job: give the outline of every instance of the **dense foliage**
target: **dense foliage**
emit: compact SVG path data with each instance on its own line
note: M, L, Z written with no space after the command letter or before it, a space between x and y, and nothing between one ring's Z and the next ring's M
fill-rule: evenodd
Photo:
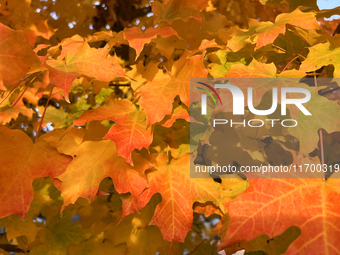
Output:
M230 254L242 249L253 254L340 254L340 243L334 238L340 235L339 179L327 176L313 179L253 179L208 177L204 179L190 179L189 164L209 154L209 139L213 142L213 130L203 130L195 144L190 144L190 122L206 122L210 120L191 118L188 112L198 110L190 106L190 78L249 77L273 78L340 77L340 37L336 32L337 22L323 19L340 13L340 8L319 11L315 0L226 0L166 0L149 2L141 0L0 0L0 228L0 254L18 253L43 254L215 254L220 251ZM338 84L329 82L319 89L316 83L306 86L314 96L307 107L314 110L313 119L300 117L302 124L300 129L263 127L256 129L228 128L226 138L231 144L226 152L229 160L244 164L266 163L279 164L324 163L330 165L339 163L340 125L336 118L339 111ZM255 99L260 105L267 93L262 91Z

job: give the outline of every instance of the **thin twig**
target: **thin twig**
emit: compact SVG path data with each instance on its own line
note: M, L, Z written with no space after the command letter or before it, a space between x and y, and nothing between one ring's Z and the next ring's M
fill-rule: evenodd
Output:
M298 58L300 57L298 56L297 56L291 60L285 67L281 72L281 73L284 72L291 63Z
M22 93L18 98L12 105L11 107L14 107L18 102L24 94L28 88L38 76L41 72L41 71L37 73L31 80L27 85L24 86L26 86Z
M26 91L28 87L29 86L25 86L25 88L21 94L18 98L11 106L12 107L14 107L19 101L22 97Z
M285 33L284 35L285 37L291 45L297 55L297 49L296 51L295 47L291 41Z
M25 80L26 78L30 76L30 75L31 74L27 75L23 78L19 80L9 92L0 103L0 105L7 99L9 95L11 95L12 92L19 86L21 82Z
M45 106L45 107L42 117L41 117L37 133L35 140L36 143L41 129L41 128L45 113L46 113L46 110L48 106L50 99L52 95L53 90L55 85L53 85L50 92L47 102Z
M171 74L165 66L163 62L152 52L151 53L162 65L170 77L172 77L172 75Z
M323 136L323 134L321 129L320 128L318 134L319 132L320 143L321 157L321 161L323 176L323 181L326 181L325 174L324 169L325 171L324 166L325 160L324 153ZM314 77L315 87L318 87L317 83L317 79L315 74Z
M321 161L323 172L323 181L326 181L324 169L324 164L325 162L324 157L325 159L324 155L324 151L323 136L322 130L320 128L319 133L320 141L321 157Z
M122 87L129 87L132 85L130 84L113 84L109 86Z
M290 52L276 45L272 44L272 46L288 54L303 57L301 58L306 59L303 55L296 53Z

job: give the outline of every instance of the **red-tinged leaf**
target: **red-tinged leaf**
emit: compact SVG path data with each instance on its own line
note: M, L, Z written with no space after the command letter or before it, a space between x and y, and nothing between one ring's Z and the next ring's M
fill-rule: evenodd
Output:
M50 146L43 140L43 136L34 144L31 139L24 132L17 130L11 130L3 126L0 129L0 158L1 162L0 167L0 218L13 214L25 217L28 210L34 194L32 183L36 178L48 176L53 178L58 175L62 174L72 159L70 157L59 154L56 149Z
M199 13L203 8L208 7L208 2L210 1L204 0L198 0L194 2L190 0L166 0L164 1L155 1L151 3L152 7L152 11L156 17L155 22L157 22L161 20L165 20L171 22L177 19L182 19L186 22L192 16L200 22L202 20Z
M73 81L80 76L79 74L75 73L68 72L66 66L61 67L60 65L59 70L53 68L44 64L46 66L47 66L50 72L50 83L54 84L60 88L63 92L63 94L65 98L65 100L69 102L69 98L68 94L70 89L71 89Z
M33 64L39 62L38 56L36 54L29 45L26 40L22 31L15 31L4 25L0 23L0 89L5 90L4 83L8 82L12 82L23 78Z
M185 53L174 65L172 70L173 74L173 78L166 74L160 72L156 75L153 81L149 82L140 89L141 97L139 104L145 109L147 117L147 126L151 125L162 120L164 116L171 113L172 109L172 104L176 96L179 95L181 100L186 106L190 106L190 78L201 78L207 76L207 72L202 63L202 56L199 55L187 58Z
M123 194L121 195L122 205L122 214L121 219L130 214L137 212L145 206L147 202L147 200L145 204L137 201L137 204L134 197L134 196L129 193L127 194ZM139 154L133 152L132 154L132 158L134 165L133 169L140 173L138 174L144 178L145 178L145 171L155 166L152 164L146 159Z
M122 214L121 219L122 219L126 216L133 213L137 212L137 209L139 210L139 208L137 208L136 209L134 197L130 194L123 194L121 195L122 205ZM143 207L145 206L140 206Z
M150 188L145 190L141 195L138 200L139 207L147 203L156 192L162 194L162 201L157 207L151 222L158 226L162 233L164 240L183 242L192 225L193 215L193 203L196 201L203 203L211 201L218 206L222 206L220 198L220 184L216 182L211 178L202 179L196 178L190 178L190 154L184 154L176 160L172 159L170 163L167 156L162 154L154 155L155 159L155 168L158 170L148 173L147 177Z
M116 122L105 136L104 139L109 139L115 142L117 146L118 155L125 158L128 163L132 163L131 152L135 149L141 150L143 147L148 148L152 141L152 136L153 132L151 128L147 128L146 123L146 116L143 109L137 109L135 105L128 100L111 100L108 104L91 111L85 111L78 119L74 121L74 125L80 126L89 121L94 120L111 120Z
M279 34L284 34L286 30L286 24L290 24L296 26L306 29L321 29L316 19L314 12L301 12L298 7L296 10L290 13L284 13L277 16L274 23L269 21L265 22L260 22L252 18L249 23L249 30L245 30L237 28L233 29L232 34L231 33L232 38L228 42L228 47L234 51L238 51L243 48L246 44L251 43L256 43L256 50L271 43L273 43Z
M336 237L340 235L339 210L339 205L340 193L338 189L340 184L339 179L328 179L325 183L321 179L250 179L249 188L234 200L226 205L230 218L230 224L226 235L223 242L219 247L221 249L242 240L250 240L262 234L266 234L272 237L282 234L289 226L296 226L300 228L302 233L290 246L285 254L338 254L340 251L340 243L336 241Z
M164 28L156 27L158 28L151 27L147 29L146 29L144 33L141 29L137 27L134 27L129 29L124 32L124 37L129 43L130 47L134 48L135 49L137 53L136 57L138 57L143 49L144 45L148 43L154 38L156 38L158 34L159 35L163 37L168 37L174 35L178 36L177 32L170 27L162 27Z
M46 67L48 67L50 71L50 82L61 88L63 90L65 98L68 100L68 93L72 86L73 80L77 77L84 76L96 79L97 80L105 82L109 82L118 76L126 76L122 68L119 64L119 61L117 57L109 55L110 49L104 48L96 49L89 46L87 42L80 42L76 40L72 41L67 40L58 59L52 59L46 60Z
M73 160L64 173L57 177L62 181L61 191L61 195L64 199L64 208L69 204L74 203L79 197L83 197L87 198L91 201L98 191L100 182L106 177L111 177L116 189L120 193L125 193L130 192L136 201L138 197L147 186L146 180L135 170L120 157L118 155L115 143L109 140L103 140L101 141L85 141L79 145L73 153Z

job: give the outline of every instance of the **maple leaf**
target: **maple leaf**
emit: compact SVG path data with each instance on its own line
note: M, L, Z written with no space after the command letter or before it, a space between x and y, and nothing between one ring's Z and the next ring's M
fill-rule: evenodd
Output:
M56 129L52 131L54 132L50 132L43 136L43 138L48 144L57 149L59 153L62 153L68 155L74 155L74 153L73 153L76 149L81 143L86 133L84 129L72 128L72 126L71 126L65 130L63 129Z
M18 117L18 116L20 113L27 117L29 118L27 119L32 119L33 112L32 110L25 107L16 107L12 108L8 108L4 110L0 111L0 124L5 125L3 124L9 123L12 119L16 120Z
M74 158L68 167L66 172L56 177L62 181L61 191L61 195L64 199L64 203L63 208L69 204L75 202L79 197L83 197L87 198L91 201L96 194L100 183L105 177L111 177L116 189L120 193L124 193L131 192L135 199L135 201L138 197L147 186L145 178L141 177L137 171L132 169L130 165L126 163L124 159L118 156L115 144L109 140L105 140L101 141L85 141L80 144L73 153ZM94 148L92 150L88 148Z
M37 40L37 37L40 36L46 39L50 39L50 37L54 34L54 30L51 29L48 25L47 20L43 20L40 14L33 12L31 12L27 20L21 24L16 24L15 29L23 31L27 40L29 44L33 47Z
M72 86L73 81L80 76L79 74L75 73L68 72L66 66L61 66L60 65L59 70L53 68L49 66L48 68L50 72L49 80L50 78L50 83L54 84L62 90L65 100L69 102L69 98L68 94ZM44 62L43 65L47 65Z
M0 22L0 89L5 90L4 83L16 81L24 77L27 72L32 65L39 62L38 56L36 54L29 45L26 40L22 31L15 31L4 25Z
M137 109L129 100L111 100L107 105L99 107L91 111L85 111L78 119L74 121L74 125L80 126L89 121L94 120L111 120L116 122L110 129L108 133L104 137L104 139L109 139L115 142L117 147L118 155L125 158L128 163L132 163L131 152L135 149L141 150L143 147L148 148L152 141L152 134L153 132L151 128L147 128L145 112L141 109Z
M315 13L311 12L301 12L299 8L298 8L290 13L284 13L277 16L274 23L269 21L265 22L260 22L254 19L250 19L249 24L249 30L244 30L237 28L233 28L232 34L232 38L228 42L228 47L234 51L238 51L244 47L248 43L256 43L255 49L258 49L273 42L279 34L284 34L286 30L286 24L290 24L296 26L306 29L321 29L315 17Z
M145 67L143 61L139 61L139 62L132 66L132 70L128 71L127 75L132 78L131 81L131 86L134 91L135 91L147 80L151 81L158 72L159 70L158 65L159 67L159 62L150 62Z
M0 21L9 27L0 25L0 90L14 89L6 94L1 106L0 123L10 122L12 128L20 128L33 138L32 129L39 125L31 109L42 111L51 84L55 86L50 103L57 107L47 106L41 122L43 127L47 121L52 121L55 129L33 143L24 133L0 127L0 203L0 226L6 228L6 236L0 237L0 253L8 254L8 247L32 254L95 254L99 253L160 254L183 254L184 249L191 254L216 254L216 248L209 228L197 226L197 212L207 215L216 214L222 217L215 229L227 253L240 246L248 251L262 251L269 254L283 254L289 246L288 254L336 254L340 250L335 238L340 233L337 221L338 180L251 180L249 189L234 200L235 196L247 189L248 181L238 178L222 179L218 184L209 175L207 179L190 178L189 164L194 160L187 152L194 151L196 164L202 164L209 158L213 164L220 160L228 164L254 165L264 162L320 163L324 154L326 164L337 163L339 142L337 114L339 93L334 79L325 90L332 101L318 95L319 88L309 88L313 98L304 105L313 115L305 116L293 105L288 105L290 117L299 121L298 128L255 128L222 127L213 129L209 124L211 115L226 117L219 110L232 111L232 96L229 90L218 90L220 96L227 96L223 104L208 108L205 117L201 113L201 90L190 90L189 79L195 78L210 75L216 78L228 77L228 82L235 82L246 96L248 87L253 87L253 107L267 107L270 96L269 90L279 84L271 82L272 78L303 77L309 72L325 67L318 77L337 77L339 73L338 58L339 38L328 34L339 33L336 22L316 21L315 15L320 18L339 13L339 8L318 13L308 12L299 5L317 10L316 0L259 0L264 6L250 0L239 1L177 0L157 0L118 12L114 0L98 5L92 1L61 1L0 0ZM140 14L138 28L134 25L118 33L107 31L96 32L105 24L116 30L131 23L130 18ZM151 43L155 54L162 57L162 63L153 56L140 56L137 64L131 56L139 55ZM323 132L324 146L317 151L320 128L332 133ZM71 87L77 87L72 92L72 102L66 103ZM41 73L33 84L28 83L37 71ZM13 61L7 61L4 54L13 52ZM64 218L59 218L64 196ZM246 110L245 121L255 116ZM216 153L215 145L221 146L223 153ZM251 19L247 30L248 17L258 17L259 21ZM69 126L82 113L74 123L86 128ZM313 150L315 157L311 158L305 154ZM151 6L154 15L145 15ZM9 108L16 98L21 99L13 107ZM58 29L52 38L53 31L48 24ZM43 180L49 184L37 189ZM122 65L131 81L124 77ZM13 121L21 113L27 116ZM26 83L15 83L26 77ZM197 127L197 132L191 132L190 127ZM19 218L26 213L25 223ZM230 204L229 217L225 211ZM271 78L265 79L237 79L242 78ZM44 17L52 17L47 24ZM88 17L95 17L91 25ZM27 213L27 207L32 199L31 207ZM289 86L302 86L292 82ZM36 179L42 175L52 177ZM91 203L80 196L92 199ZM111 55L114 50L119 58ZM23 31L12 31L8 27ZM188 232L192 226L196 231ZM175 241L185 241L182 245Z
M321 43L309 48L309 53L306 58L302 63L300 67L300 71L306 71L304 72L314 71L321 68L322 66L326 66L332 64L334 65L334 72L333 76L336 77L340 77L340 66L337 61L340 55L340 49L338 46L338 44L331 41L329 41L325 43Z
M176 31L174 30L170 27L162 27L164 28L156 27L158 28L151 27L147 29L146 29L144 33L141 29L137 27L134 27L129 29L124 32L124 37L129 43L130 47L134 48L135 49L137 53L136 58L139 56L145 44L150 43L151 40L159 35L163 37L169 37L173 35L175 35L179 37Z
M71 124L72 124L72 119L69 119L68 117L68 113L66 112L62 109L58 109L54 107L49 106L46 110L42 125L42 127L45 127L48 123L52 123L53 127L56 128L62 128ZM40 113L43 113L44 111L44 107L37 107Z
M186 21L191 17L193 17L199 21L203 20L202 19L199 14L199 13L203 8L208 7L208 0L199 0L194 3L190 0L186 0L182 1L178 0L166 0L164 1L156 1L151 3L152 7L152 11L157 18L155 19L155 23L161 20L165 20L171 22L177 19L182 19Z
M185 53L181 58L181 59L174 63L173 70L173 75L171 78L169 75L158 72L153 80L149 82L140 89L141 97L139 104L145 109L147 117L147 126L151 125L162 120L164 116L171 113L172 109L172 104L176 96L179 95L181 100L186 106L190 106L190 78L195 77L206 77L207 72L202 63L202 56L199 55L187 58ZM159 107L154 107L155 103Z
M325 97L321 96L318 92L321 88L308 88L311 93L311 99L306 103L304 105L312 115L310 116L304 115L301 111L297 111L296 107L292 105L288 105L292 118L298 121L298 125L296 127L292 127L288 128L288 132L298 138L300 142L300 151L307 154L307 153L311 152L318 147L319 138L317 134L319 129L323 129L330 133L338 131L340 127L339 121L334 121L334 117L338 114L340 106L335 102L330 100Z
M177 119L183 119L187 121L188 122L190 122L190 116L187 109L181 104L177 104L179 103L175 101L174 104L174 108L171 115L168 115L158 124L161 125L164 127L170 127L175 123Z
M288 250L285 254L335 254L340 252L340 244L333 239L339 234L340 224L335 220L338 215L338 206L337 199L340 195L338 188L339 184L339 179L329 179L325 183L321 179L249 179L249 188L234 200L226 205L229 213L230 221L229 229L223 241L219 246L221 249L241 240L250 240L261 234L265 233L271 237L278 235L285 231L289 226L298 226L301 230L301 235L290 246Z
M235 62L228 62L227 59L227 54L228 54L226 50L220 50L212 54L209 55L209 59L212 63L211 62L208 66L209 74L210 74L215 78L225 77L231 68L236 64L246 64L246 61L243 59L239 61Z
M0 218L13 214L23 217L25 217L33 197L32 181L37 178L47 176L54 177L64 172L71 159L70 157L59 154L56 149L50 146L43 140L43 135L35 144L24 132L17 130L11 130L1 125L0 130L0 158L2 163L0 167L0 201L3 206L0 209Z
M5 9L0 11L2 15L2 23L3 23L14 29L23 31L27 41L33 47L36 42L38 35L48 40L55 32L48 26L47 21L43 19L42 15L37 12L30 7L31 1L12 0L11 2L1 1L1 6Z
M164 241L159 229L155 226L148 226L157 205L161 202L161 197L158 193L152 197L152 198L139 212L125 217L118 222L119 218L111 222L107 228L107 232L105 234L105 239L110 240L117 245L121 243L127 243L127 249L131 255L144 255L153 254L158 252L162 254L169 254L170 242Z
M72 41L68 40L64 41L63 49L57 59L50 59L46 60L45 65L50 71L50 82L54 84L62 89L66 100L68 100L68 93L72 86L74 79L80 76L86 76L101 81L108 82L119 76L126 76L122 68L119 64L119 61L117 57L109 55L110 49L106 48L95 49L90 47L87 42L76 40Z
M175 49L183 49L186 47L187 43L185 40L181 39L180 40L178 36L172 36L168 37L158 37L152 40L156 43L152 46L154 47L164 56L168 59L171 59L172 54L173 54Z
M167 156L163 154L153 155L155 161L154 165L157 170L148 173L147 177L150 188L145 190L140 196L137 202L144 206L155 193L159 192L162 196L162 201L157 207L151 222L158 226L162 233L164 240L184 242L186 236L192 225L193 215L193 203L196 201L203 203L211 200L216 206L221 206L220 193L220 184L215 182L212 178L202 179L190 179L190 154L184 154L177 159L172 159L170 164Z
M72 244L78 244L88 236L87 231L82 228L79 224L75 222L71 222L71 218L75 215L70 211L65 211L62 218L59 214L53 216L47 220L45 228L41 229L38 234L37 237L38 240L46 240L42 242L35 246L30 250L30 254L36 255L45 254L63 254L67 253L68 246Z
M26 236L29 243L34 241L39 230L34 221L37 217L42 209L47 205L51 204L53 201L46 193L51 184L47 182L44 178L38 178L33 183L34 193L34 197L31 204L24 221L19 216L15 215L11 215L4 218L0 219L0 226L6 228L6 239L11 240L14 238L22 236Z

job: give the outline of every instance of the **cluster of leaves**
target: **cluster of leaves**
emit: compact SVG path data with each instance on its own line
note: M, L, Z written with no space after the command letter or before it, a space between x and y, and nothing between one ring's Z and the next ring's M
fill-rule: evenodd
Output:
M340 77L340 36L331 36L334 26L323 18L340 13L340 9L319 11L314 0L288 1L271 0L253 1L162 0L149 3L138 2L139 7L152 11L152 16L137 21L141 24L119 31L100 31L92 34L90 17L96 15L92 1L46 1L0 1L0 6L0 135L0 227L5 228L0 237L0 253L61 254L186 254L217 254L218 249L230 254L238 250L271 254L332 254L340 252L340 243L334 239L340 232L338 199L340 195L339 179L331 178L326 181L319 179L215 179L208 175L203 179L190 179L190 165L212 155L210 144L220 142L211 130L203 130L196 144L190 144L190 122L209 122L202 117L192 118L197 108L190 104L190 78L249 77L273 78ZM338 111L338 84L328 83L322 89L327 97L320 94L316 84L305 85L314 95L307 108L313 110L313 120L298 116L303 124L298 130L266 127L255 129L224 128L215 132L225 132L227 161L247 165L258 162L275 164L320 163L319 135L323 137L328 166L337 162L340 125L334 119ZM63 17L47 22L40 11L49 10L58 16L61 8L68 10ZM66 29L74 12L80 35ZM263 89L256 96L257 105L264 104L267 93ZM102 1L104 9L115 5L120 1ZM126 19L131 23L135 16Z

